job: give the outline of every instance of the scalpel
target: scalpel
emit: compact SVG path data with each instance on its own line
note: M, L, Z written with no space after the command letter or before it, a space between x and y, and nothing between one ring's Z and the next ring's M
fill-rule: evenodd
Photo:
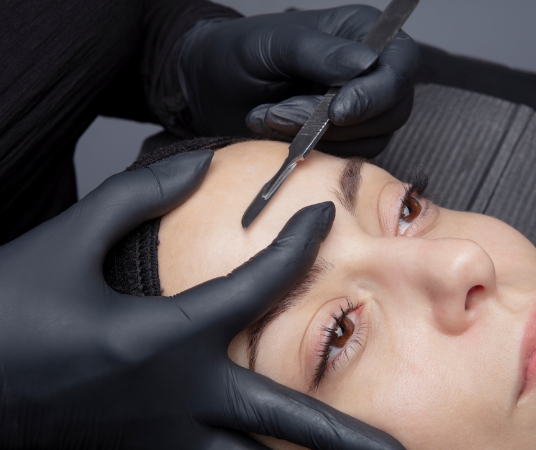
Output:
M278 172L264 185L245 212L241 221L243 228L247 229L260 213L300 161L304 160L318 142L329 127L328 110L333 97L338 93L341 87L331 87L322 99L317 107L290 144L288 155ZM387 45L397 33L418 4L419 0L392 0L383 12L371 30L365 37L362 42L380 54Z

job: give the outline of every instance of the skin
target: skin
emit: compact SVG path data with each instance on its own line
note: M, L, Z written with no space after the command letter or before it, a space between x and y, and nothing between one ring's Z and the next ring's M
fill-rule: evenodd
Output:
M344 160L315 152L294 171L257 220L245 232L239 223L243 213L262 185L274 174L287 154L287 144L268 142L246 142L217 151L202 187L183 205L163 218L159 236L159 271L164 295L172 295L217 276L223 276L269 244L293 213L307 205L332 200L338 210L331 233L321 247L319 258L326 268L316 285L300 302L269 325L260 339L255 370L285 385L310 394L344 412L392 434L409 449L530 449L536 437L536 389L526 389L522 395L521 344L528 319L536 305L536 248L519 233L502 222L489 217L432 206L401 235L397 235L401 199L406 191L403 184L381 169L365 163L354 216L342 207L335 192ZM317 389L311 390L322 336L321 327L334 325L332 317L349 303L360 307L349 314L361 343L339 352ZM246 333L240 334L231 345L230 356L238 363L247 367ZM273 449L299 447L271 438L258 438Z

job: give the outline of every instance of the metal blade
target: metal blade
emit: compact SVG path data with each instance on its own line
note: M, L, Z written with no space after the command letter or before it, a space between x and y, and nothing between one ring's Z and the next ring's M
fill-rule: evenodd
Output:
M328 111L331 101L340 89L339 87L331 87L310 117L305 123L290 145L288 157L278 171L263 187L246 210L240 222L245 230L254 221L282 184L294 169L298 163L306 157L318 142L329 127ZM418 4L419 0L392 0L383 12L371 30L362 41L380 54L385 47L397 33Z
M362 42L370 47L377 52L381 53L387 45L395 36L409 17L419 2L419 0L392 0L381 14L378 20L373 27L365 37Z
M299 162L307 156L321 138L328 126L327 111L332 99L340 88L331 88L323 98L318 106L313 113L305 123L302 128L289 147L289 154L276 174L264 185L245 212L241 222L245 230L256 218Z

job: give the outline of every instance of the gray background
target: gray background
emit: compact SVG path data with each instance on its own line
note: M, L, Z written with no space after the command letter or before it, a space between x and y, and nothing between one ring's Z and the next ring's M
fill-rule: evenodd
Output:
M536 72L536 38L536 0L422 0L404 28L415 40L437 46L453 53L475 57L503 64L514 68ZM154 125L99 117L79 140L75 155L79 197L83 196L112 174L122 170L134 160L144 139L162 129ZM245 15L278 12L290 7L305 9L326 8L348 4L348 1L332 0L328 2L319 0L225 0L218 2L232 7ZM358 3L367 3L383 10L390 0L369 0Z

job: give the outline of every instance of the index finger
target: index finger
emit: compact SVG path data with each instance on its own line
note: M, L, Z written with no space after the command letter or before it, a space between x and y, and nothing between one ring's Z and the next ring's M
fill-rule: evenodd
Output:
M213 154L211 150L200 150L195 152L183 153L140 169L113 175L69 210L72 220L69 232L76 240L77 247L86 246L83 251L88 261L94 261L100 266L110 248L129 232L144 222L164 214L183 202L195 192L201 184L210 165Z
M222 338L220 342L226 348L233 337L260 317L283 298L295 285L305 277L315 261L321 244L329 233L335 216L335 207L331 201L302 208L291 218L270 246L260 252L247 262L226 276L211 280L175 296L174 301L195 326L192 333L202 333L208 329L219 332Z

